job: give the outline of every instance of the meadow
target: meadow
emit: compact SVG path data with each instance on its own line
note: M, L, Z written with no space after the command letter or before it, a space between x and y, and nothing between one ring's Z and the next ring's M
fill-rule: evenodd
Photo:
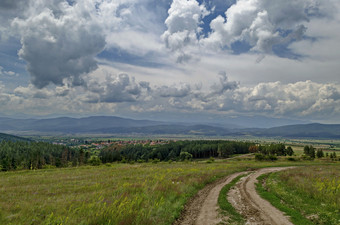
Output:
M250 170L261 167L270 166L282 166L296 164L291 162L256 162L252 160L232 161L221 161L209 163L203 161L197 162L189 162L126 164L119 163L102 165L97 167L85 166L74 168L48 169L30 171L26 170L0 173L0 224L138 224L172 224L179 215L186 201L206 184L222 177L238 171ZM314 162L305 162L309 164Z
M179 215L187 200L206 184L225 176L240 171L251 170L262 167L298 165L314 165L319 162L307 161L292 162L282 159L275 162L257 162L252 159L181 162L171 162L130 164L116 163L97 166L86 166L67 168L0 172L0 224L127 224L172 224Z
M334 224L340 224L340 163L336 163L332 165L322 165L298 168L263 176L260 180L266 185L259 185L258 189L263 197L270 201L275 206L286 213L291 217L294 224L325 224L329 225Z

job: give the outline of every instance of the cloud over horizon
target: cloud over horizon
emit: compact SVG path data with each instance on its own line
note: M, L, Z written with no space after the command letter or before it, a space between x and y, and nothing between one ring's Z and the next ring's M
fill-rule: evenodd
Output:
M31 85L27 87L18 86L12 94L0 93L0 101L3 106L11 105L11 110L23 108L33 114L39 114L40 109L47 104L51 111L57 110L61 113L77 113L79 108L90 109L95 112L110 110L113 112L131 109L140 112L188 112L192 113L208 111L213 114L222 112L232 115L236 112L243 116L251 113L255 115L274 116L280 118L310 119L314 118L321 119L326 114L330 117L338 118L340 114L340 85L330 84L322 84L308 81L284 84L277 82L260 83L251 87L246 87L234 81L228 81L228 77L224 74L216 76L216 82L208 89L197 89L194 84L179 83L168 86L159 86L151 85L147 82L137 80L132 76L126 74L112 75L107 75L105 82L97 83L93 80L87 82L91 85L87 87L70 88L66 85L62 87L57 86L53 89L40 89ZM12 102L21 102L16 107ZM1 84L0 91L5 87ZM133 103L133 107L131 108L129 103Z
M193 113L205 113L213 115L250 114L293 119L307 119L313 121L340 121L339 96L340 42L340 3L335 0L291 0L283 1L259 0L214 1L192 0L89 0L77 1L55 0L46 2L42 0L1 1L0 6L0 99L1 105L0 114L28 113L34 115L63 114L125 114L141 112L150 113L154 112Z

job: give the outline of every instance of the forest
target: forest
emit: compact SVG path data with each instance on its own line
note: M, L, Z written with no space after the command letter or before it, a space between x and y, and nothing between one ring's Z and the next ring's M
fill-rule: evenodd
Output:
M254 143L248 142L231 141L213 140L202 140L190 141L173 141L169 143L155 146L147 145L128 145L124 146L114 145L108 147L102 150L99 155L102 162L104 163L124 160L129 161L142 161L157 160L161 161L176 160L182 160L197 159L215 157L227 158L234 154L244 154L249 152L249 148L254 145Z
M70 164L77 165L86 163L90 155L89 152L85 152L84 150L71 148L67 146L57 145L52 144L44 142L31 142L19 141L15 142L9 141L2 141L0 144L0 171L6 171L18 169L39 169L46 168L46 166L64 167Z
M293 155L293 151L290 147L286 148L284 144L259 145L251 142L216 140L193 140L171 141L167 143L160 143L155 145L147 144L129 144L123 145L115 143L101 149L94 151L75 146L58 145L45 142L21 141L4 141L0 142L0 171L6 171L20 169L27 169L31 170L52 167L59 167L78 166L87 164L92 165L98 165L102 163L123 162L136 162L181 161L197 159L217 158L227 158L235 154L257 153L257 159L264 160L272 160L277 156Z

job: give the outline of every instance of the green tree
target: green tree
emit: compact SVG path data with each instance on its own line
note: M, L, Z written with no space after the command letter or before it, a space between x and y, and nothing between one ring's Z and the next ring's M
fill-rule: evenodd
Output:
M324 157L324 152L320 149L318 149L316 154L317 158L321 158Z
M315 148L312 146L305 146L304 149L304 153L307 157L308 156L313 159L315 158Z
M291 156L295 153L294 152L291 146L288 146L286 150L286 154L289 156Z

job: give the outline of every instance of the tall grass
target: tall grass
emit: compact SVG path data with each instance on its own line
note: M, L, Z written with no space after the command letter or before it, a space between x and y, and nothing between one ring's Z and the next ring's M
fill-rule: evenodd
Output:
M266 188L271 191L267 195L273 195L280 200L279 203L291 209L304 217L301 221L309 220L309 222L298 222L295 224L340 224L340 164L335 164L331 166L317 166L298 168L277 173L271 174L266 181ZM268 198L268 200L275 203L272 199Z
M186 201L206 184L222 177L239 171L266 166L293 165L289 162L261 163L250 161L222 161L211 163L199 162L177 163L162 163L154 164L150 163L138 164L112 164L95 167L87 167L26 171L6 172L0 173L0 224L84 224L172 224L179 215Z

